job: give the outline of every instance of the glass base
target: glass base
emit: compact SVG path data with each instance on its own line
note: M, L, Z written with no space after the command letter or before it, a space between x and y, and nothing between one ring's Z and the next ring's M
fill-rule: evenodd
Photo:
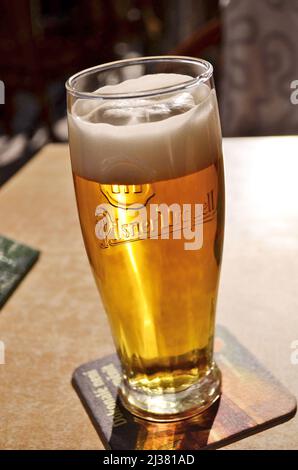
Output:
M120 390L120 397L123 404L130 412L139 417L152 421L156 421L165 422L182 420L203 412L215 402L220 397L221 387L221 375L220 371L214 362L206 374L197 382L185 390L175 393L153 394L149 394L139 390L132 389L126 381L122 382Z

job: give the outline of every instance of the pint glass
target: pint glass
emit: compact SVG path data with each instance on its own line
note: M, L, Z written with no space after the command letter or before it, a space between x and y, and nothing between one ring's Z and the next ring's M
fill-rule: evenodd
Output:
M203 411L218 399L220 392L220 373L213 359L213 345L216 304L223 243L224 217L224 181L220 125L211 64L203 60L186 57L166 56L131 59L104 64L78 73L67 81L69 140L74 184L81 227L87 253L97 286L107 314L122 370L120 396L123 403L132 413L144 418L160 421L179 420Z

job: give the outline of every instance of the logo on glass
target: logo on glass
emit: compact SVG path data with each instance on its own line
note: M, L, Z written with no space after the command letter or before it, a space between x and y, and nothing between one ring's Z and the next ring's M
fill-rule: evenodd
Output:
M120 243L137 241L146 239L179 240L184 239L188 241L184 243L184 250L196 250L202 248L203 240L204 207L210 204L212 192L207 194L208 202L204 204L174 203L147 203L155 194L150 184L144 185L101 185L101 191L105 196L108 203L100 203L95 210L96 223L95 228L95 234L100 243L100 248L106 248Z
M115 184L113 185L101 185L101 190L104 195L110 204L116 208L129 209L132 204L134 210L142 207L146 205L149 200L154 196L154 193L151 184L127 185L119 185Z

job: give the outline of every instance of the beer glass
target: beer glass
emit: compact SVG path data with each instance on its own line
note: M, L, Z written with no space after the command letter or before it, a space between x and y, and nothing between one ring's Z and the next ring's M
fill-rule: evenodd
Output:
M158 421L179 420L203 411L220 397L220 373L213 359L213 346L216 306L222 251L224 223L224 180L219 117L211 63L189 57L161 56L128 59L101 65L79 72L67 81L69 141L76 199L82 232L91 268L107 314L122 370L120 397L124 405L137 416Z

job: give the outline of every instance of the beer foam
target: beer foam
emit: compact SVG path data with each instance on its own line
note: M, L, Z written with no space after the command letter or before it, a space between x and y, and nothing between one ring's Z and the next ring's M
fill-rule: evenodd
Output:
M202 83L182 91L145 98L118 98L106 100L101 95L105 93L114 94L144 91L185 83L193 78L186 75L172 74L156 74L128 80L116 85L108 85L95 91L96 99L78 99L73 105L69 118L69 133L73 171L79 176L105 184L139 184L179 177L208 167L219 157L220 131L215 91Z

